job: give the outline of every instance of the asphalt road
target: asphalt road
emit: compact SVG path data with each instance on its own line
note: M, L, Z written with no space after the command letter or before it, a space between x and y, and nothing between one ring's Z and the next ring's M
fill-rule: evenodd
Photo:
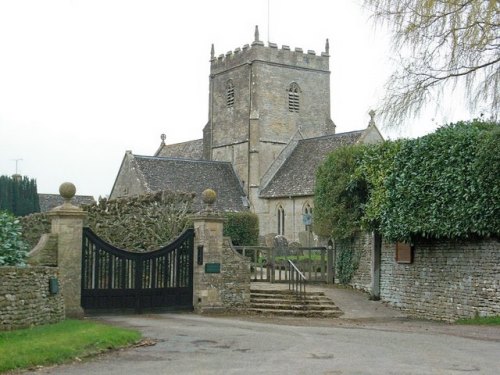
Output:
M358 322L329 319L276 319L237 317L210 317L191 314L157 314L153 315L100 317L99 320L139 329L145 336L154 340L157 344L149 346L141 346L113 352L80 362L51 368L43 368L27 373L40 374L115 374L119 375L134 374L399 374L500 374L500 328L465 327L446 324L398 320L378 322Z

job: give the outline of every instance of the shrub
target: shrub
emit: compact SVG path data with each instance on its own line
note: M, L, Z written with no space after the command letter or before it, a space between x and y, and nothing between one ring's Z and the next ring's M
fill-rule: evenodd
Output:
M0 266L25 266L25 260L27 256L27 246L21 238L21 226L19 220L9 213L0 211Z
M474 236L482 237L500 234L500 125L475 120L471 122L461 122L440 128L436 132L415 140L404 142L395 156L392 170L386 180L387 198L380 211L381 229L383 236L390 240L408 240L414 237L435 238L464 238Z
M224 236L227 236L231 238L233 245L238 246L254 246L258 244L259 228L257 215L250 212L229 212L224 215L228 219L224 225Z
M361 160L365 146L356 145L341 147L330 154L326 160L317 170L314 203L314 220L313 228L315 233L325 236L332 236L337 239L351 238L360 229L362 214L362 208L368 196L367 186L364 180L352 178Z

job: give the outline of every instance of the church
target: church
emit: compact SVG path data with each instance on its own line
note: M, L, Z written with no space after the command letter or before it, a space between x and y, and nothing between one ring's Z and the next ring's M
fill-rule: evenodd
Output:
M249 210L258 215L260 236L283 235L290 242L299 242L304 246L314 245L311 224L316 170L330 152L343 145L381 142L383 138L375 125L372 111L368 127L358 131L336 133L330 113L330 93L329 44L327 39L324 52L317 54L314 50L291 49L288 45L264 44L259 37L257 25L253 42L216 57L212 44L210 63L209 90L209 117L200 139L174 144L166 144L164 134L159 148L153 156L134 155L130 150L126 152L110 195L110 199L166 189L197 193L196 209L201 207L200 194L206 188L213 188L218 194L217 208L222 211L236 211Z

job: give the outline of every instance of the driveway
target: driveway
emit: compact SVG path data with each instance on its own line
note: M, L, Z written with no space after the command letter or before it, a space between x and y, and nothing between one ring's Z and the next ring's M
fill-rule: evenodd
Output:
M405 319L400 312L389 309L379 302L367 302L360 293L359 304L352 299L345 303L344 308L359 306L362 310L364 304L369 303L378 316L368 317L366 311L352 312L342 319L309 319L244 316L201 316L189 313L182 314L178 313L125 316L103 316L95 318L101 321L137 329L157 344L149 346L141 346L113 352L81 362L29 372L35 374L115 374L119 375L134 374L461 374L465 373L498 374L500 366L500 327L471 327Z

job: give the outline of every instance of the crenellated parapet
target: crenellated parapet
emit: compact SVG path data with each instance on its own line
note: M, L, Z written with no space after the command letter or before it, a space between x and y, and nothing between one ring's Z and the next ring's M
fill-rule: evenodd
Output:
M232 68L245 64L250 64L258 61L275 64L328 72L329 70L329 43L327 38L325 47L325 51L317 55L314 50L309 50L305 51L301 48L297 47L292 50L289 45L282 45L280 49L277 44L269 42L266 46L259 38L258 26L256 26L254 40L251 44L247 44L217 56L213 44L211 51L211 74L214 75Z

